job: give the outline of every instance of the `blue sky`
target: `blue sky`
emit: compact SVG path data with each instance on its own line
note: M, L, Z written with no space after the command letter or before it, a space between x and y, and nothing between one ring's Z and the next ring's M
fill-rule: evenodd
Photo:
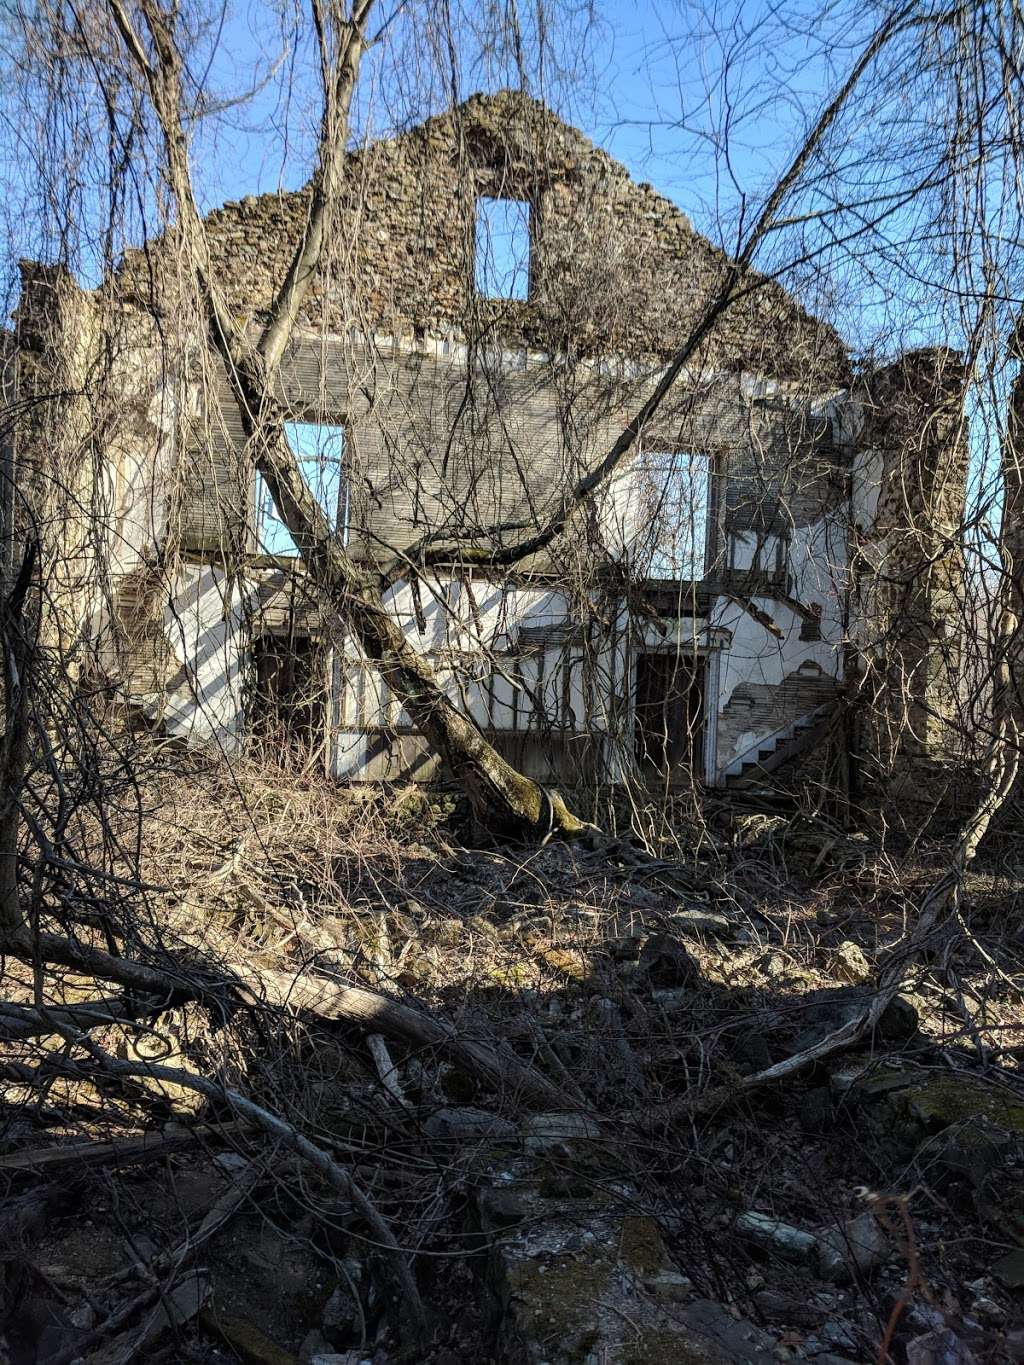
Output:
M730 76L730 95L739 102L734 110L728 166L709 138L721 116L721 97L708 99L707 83L715 78L721 44L698 28L698 11L675 0L616 0L598 8L598 18L586 31L579 72L558 71L532 89L626 165L637 180L649 181L704 227L734 214L741 194L754 194L777 173L798 139L806 113L815 109L829 88L833 71L798 19L799 4L790 5L793 32L787 36L776 9L761 0L740 0L719 10L724 19L739 23L748 51ZM205 207L250 193L296 188L307 177L307 147L294 137L298 98L286 104L280 96L287 62L239 115L221 122L215 138L203 139L198 180ZM280 52L273 22L258 6L233 9L223 29L210 75L225 92L251 86L255 73L272 65ZM400 107L404 117L417 97L384 94L386 54L378 71L364 66L364 84L372 84L373 123L376 131L389 132L389 109ZM509 70L496 61L474 62L467 53L461 76L461 96L511 83ZM445 103L442 93L426 98L422 113ZM758 25L771 26L771 41L757 45ZM286 118L292 122L292 137L286 146L280 131Z

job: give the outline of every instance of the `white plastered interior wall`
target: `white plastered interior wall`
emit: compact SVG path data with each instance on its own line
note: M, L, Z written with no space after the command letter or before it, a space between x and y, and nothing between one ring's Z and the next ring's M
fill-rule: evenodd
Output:
M430 657L442 688L484 729L508 733L529 728L519 723L531 695L538 701L534 724L607 735L611 726L612 699L621 688L625 655L614 639L595 654L573 646L572 641L557 638L561 631L570 632L578 619L566 594L551 588L509 585L477 579L439 577L420 581L420 618L409 583L395 584L386 599L412 647ZM342 668L346 675L332 748L332 773L341 780L360 780L369 754L367 730L382 727L412 730L412 722L397 698L390 695L376 668L366 661L353 641L344 645ZM553 638L525 655L519 648L522 631L550 632ZM590 669L604 686L589 686L583 669ZM572 662L567 681L562 667L568 659Z
M777 685L806 662L814 662L826 676L841 680L847 628L845 620L848 511L841 505L834 515L792 530L788 562L795 599L821 608L821 639L800 640L802 616L770 598L754 600L783 632L777 639L733 601L717 598L705 622L694 622L691 638L678 640L680 652L706 651L715 659L707 677L706 712L717 719L741 682ZM411 644L434 659L442 685L480 723L497 730L513 728L512 694L521 688L510 672L510 652L521 630L572 627L575 610L565 594L554 589L440 578L420 585L419 612L410 585L398 583L387 599ZM213 742L230 751L242 743L247 593L256 591L228 581L222 571L206 566L187 566L165 611L164 630L181 667L175 687L155 704L170 732L196 742ZM331 770L338 779L358 781L367 751L366 726L409 726L409 719L350 641L344 645L335 676L344 668L348 684L334 700ZM602 686L585 696L583 681L574 671L569 680L569 710L592 730L608 736L608 776L615 781L631 764L632 723L626 650L627 626L623 614L595 663ZM869 457L854 465L852 513L857 522L873 518L872 487L877 502L877 479ZM492 652L498 660L492 680L494 706L486 707L483 675L473 678L472 658ZM714 757L708 774L721 774L745 744L759 738L753 733ZM541 704L555 716L562 705L551 668ZM526 681L538 665L537 655L519 659ZM554 644L544 653L547 664L565 655L565 644Z

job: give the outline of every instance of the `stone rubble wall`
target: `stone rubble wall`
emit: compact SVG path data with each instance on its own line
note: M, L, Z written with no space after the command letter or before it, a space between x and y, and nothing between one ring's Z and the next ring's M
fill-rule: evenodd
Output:
M472 97L456 109L392 139L377 140L355 151L348 166L343 206L330 235L324 271L306 307L305 325L330 332L390 333L398 337L503 338L553 353L616 354L665 359L680 345L728 268L727 256L696 231L678 208L537 102L514 91ZM776 284L767 282L723 317L702 357L705 363L815 383L842 381L848 373L847 351L832 328L809 315ZM308 210L307 191L246 198L213 211L206 219L216 277L239 317L263 318L291 259ZM526 301L481 299L474 290L475 203L477 195L528 200L531 206L531 291ZM177 294L174 232L127 257L118 282L126 296L148 299L155 270L166 307Z

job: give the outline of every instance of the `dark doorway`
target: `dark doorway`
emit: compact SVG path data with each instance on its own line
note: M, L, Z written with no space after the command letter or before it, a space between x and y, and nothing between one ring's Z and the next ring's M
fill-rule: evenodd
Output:
M635 751L637 762L647 777L670 781L681 780L688 775L703 777L704 724L704 660L667 651L637 655L634 662L635 692Z
M280 636L267 633L254 641L255 674L251 718L251 735L262 744L268 756L288 766L297 762L304 766L323 752L326 732L327 661L324 646L307 636Z

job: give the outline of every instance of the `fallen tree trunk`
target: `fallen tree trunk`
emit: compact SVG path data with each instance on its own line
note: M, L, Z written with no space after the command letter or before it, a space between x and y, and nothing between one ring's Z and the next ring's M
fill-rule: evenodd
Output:
M520 1059L507 1047L495 1048L460 1035L451 1024L365 988L339 984L306 974L252 968L238 962L226 964L229 975L218 976L181 962L163 969L116 956L100 949L48 934L19 934L8 940L4 948L25 960L62 965L146 994L178 1002L193 998L224 1011L240 999L253 1007L269 1006L330 1023L345 1022L415 1048L431 1048L475 1080L544 1109L564 1109L565 1098L563 1090Z
M190 1130L171 1134L151 1133L106 1141L90 1140L27 1150L20 1150L0 1156L0 1172L31 1171L37 1173L71 1166L76 1167L129 1166L165 1157L216 1141L232 1139L252 1131L252 1125L241 1120L198 1126Z

